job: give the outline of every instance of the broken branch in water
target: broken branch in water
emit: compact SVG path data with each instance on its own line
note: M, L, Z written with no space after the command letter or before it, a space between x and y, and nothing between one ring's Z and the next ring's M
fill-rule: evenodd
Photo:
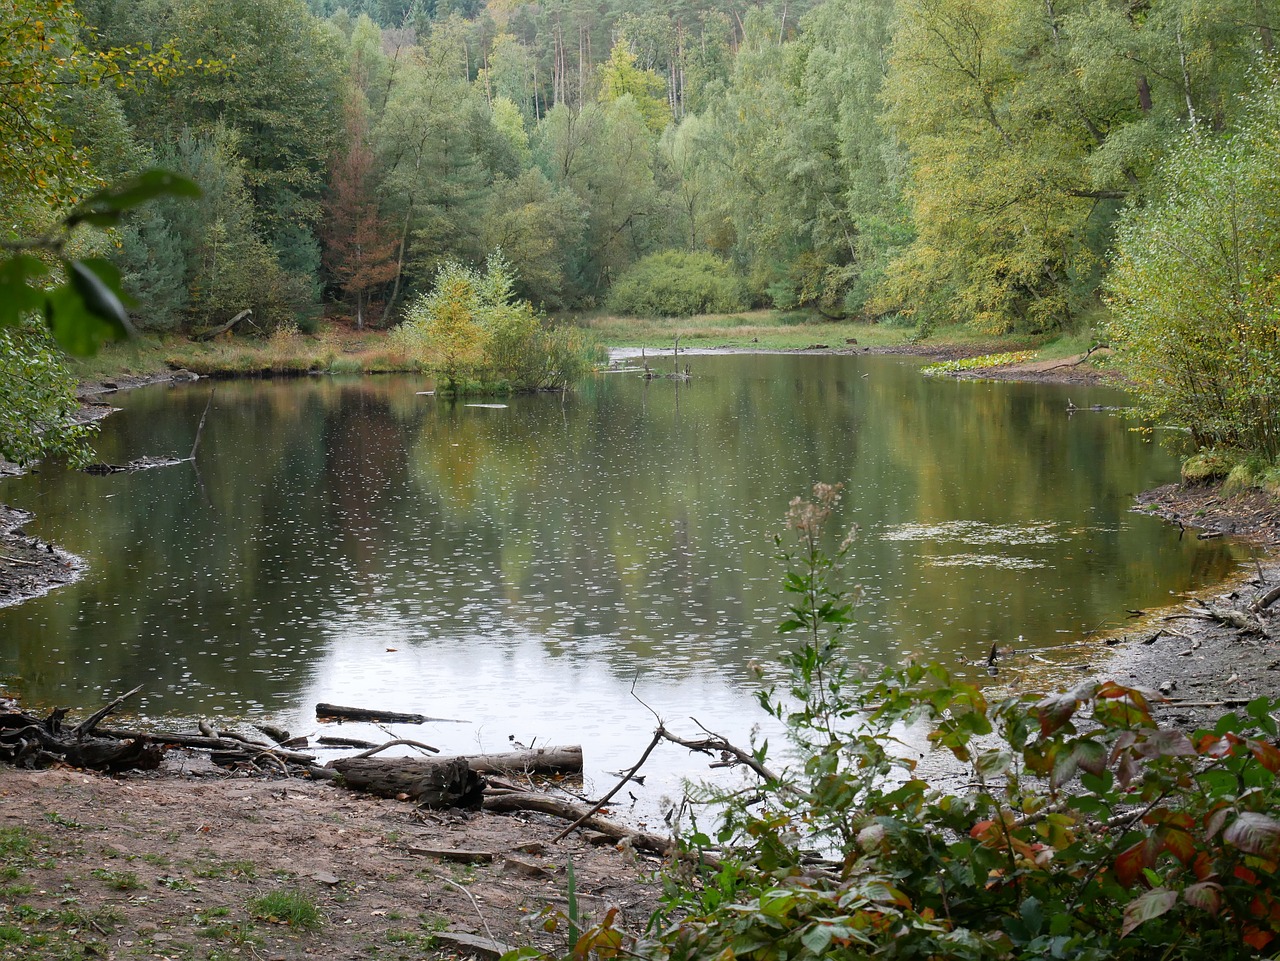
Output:
M72 734L77 738L81 738L93 731L96 726L126 700L139 692L143 689L143 685L139 685L103 707L73 729Z

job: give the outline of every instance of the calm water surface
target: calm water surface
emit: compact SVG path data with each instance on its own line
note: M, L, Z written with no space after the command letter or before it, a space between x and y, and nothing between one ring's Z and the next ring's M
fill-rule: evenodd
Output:
M866 589L855 656L875 665L923 654L967 671L995 642L1041 648L1077 641L1091 629L1123 623L1126 609L1165 603L1171 594L1223 577L1238 562L1230 544L1198 541L1130 510L1134 493L1176 478L1176 462L1113 412L1065 414L1066 404L1124 404L1120 392L924 378L911 362L891 357L695 356L690 384L604 374L573 395L516 398L499 410L420 396L423 381L406 377L218 383L197 464L99 478L51 467L0 486L2 499L38 515L28 532L64 545L89 561L87 577L47 597L0 612L0 669L32 704L89 708L139 683L146 689L135 707L148 718L270 719L300 734L314 731L317 700L410 711L469 722L397 729L450 750L502 749L510 740L584 744L597 785L639 757L654 724L631 690L676 727L689 716L740 740L757 720L749 663L773 664L778 652L779 571L772 542L790 499L819 479L847 483L841 522L860 525L849 579ZM106 421L97 452L109 462L188 451L211 387L202 383L121 394L124 411ZM672 752L650 765L652 795L701 765ZM349 726L345 733L381 739L374 729Z

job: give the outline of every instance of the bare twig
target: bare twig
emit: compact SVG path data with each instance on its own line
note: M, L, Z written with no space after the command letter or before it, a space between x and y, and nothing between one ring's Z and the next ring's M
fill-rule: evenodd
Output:
M475 898L466 888L454 881L441 875L435 875L439 880L463 893L470 901L478 916L485 930L487 935L491 941L498 942L495 937Z
M391 747L401 745L414 747L426 752L433 753L440 753L440 749L414 740L404 739L393 739L378 746L353 756L357 758L366 758L371 757Z
M215 390L211 389L207 402L199 422L193 445L188 460L194 462L208 413L212 402Z
M641 768L652 752L663 739L664 730L660 724L650 743L636 763L624 775L614 788L598 801L585 813L567 827L553 839L553 843L557 843L566 837L574 830L606 806L609 801Z

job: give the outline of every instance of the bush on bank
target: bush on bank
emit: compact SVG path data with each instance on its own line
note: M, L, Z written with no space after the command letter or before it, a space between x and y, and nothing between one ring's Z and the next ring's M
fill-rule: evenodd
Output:
M579 330L554 329L535 313L531 303L514 299L515 272L499 253L494 253L482 272L453 261L442 265L430 291L412 301L395 339L408 358L439 378L441 391L453 393L565 389L588 371L594 358L594 350Z
M627 270L614 286L609 297L609 309L616 313L645 317L687 317L703 314L728 313L745 309L751 304L745 283L728 263L710 254L666 251L645 257Z

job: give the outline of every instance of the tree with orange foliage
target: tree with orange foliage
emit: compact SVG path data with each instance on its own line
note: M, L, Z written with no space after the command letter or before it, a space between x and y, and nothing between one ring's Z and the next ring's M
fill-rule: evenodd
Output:
M374 156L369 144L368 105L360 89L352 83L344 104L345 148L336 155L332 163L326 210L328 217L324 230L324 265L332 278L355 307L357 329L363 329L365 307L379 289L396 275L396 238L379 212L372 179Z

